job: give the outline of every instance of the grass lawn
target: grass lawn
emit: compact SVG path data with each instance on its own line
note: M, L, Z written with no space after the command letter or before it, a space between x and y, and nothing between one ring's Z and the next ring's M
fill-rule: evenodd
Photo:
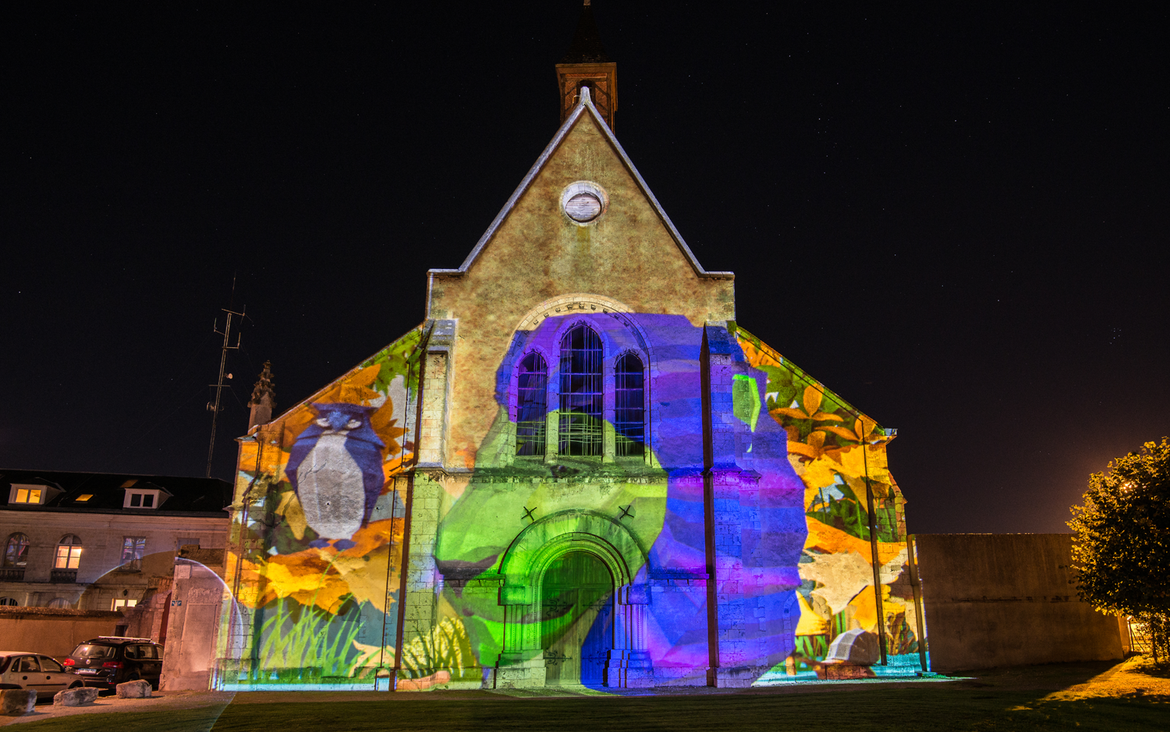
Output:
M269 730L276 732L367 730L637 730L641 732L690 729L777 730L786 728L816 730L904 730L927 729L984 730L1078 729L1083 730L1170 730L1170 679L1136 658L1122 664L1064 664L997 670L950 682L821 685L660 696L592 696L515 698L487 692L440 692L409 694L260 692L237 694L229 705L142 713L101 713L19 724L19 732L45 732L61 730L114 730L118 732L212 730Z

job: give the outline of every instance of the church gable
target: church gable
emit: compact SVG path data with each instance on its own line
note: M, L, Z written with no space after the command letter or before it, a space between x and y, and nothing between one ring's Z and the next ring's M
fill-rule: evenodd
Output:
M497 320L510 331L529 310L543 302L570 293L590 293L618 300L635 312L683 314L694 324L734 318L732 273L703 270L592 105L586 94L466 261L458 270L432 270L428 315L433 318ZM573 207L582 203L591 210L576 212Z
M619 311L639 315L681 315L693 327L734 318L733 274L703 270L590 102L588 90L583 89L579 103L460 269L430 271L428 318L449 321L457 333L457 353L452 356L451 404L459 406L443 447L450 464L469 469L496 419L495 376L517 330L528 330L541 320L586 308L591 312Z

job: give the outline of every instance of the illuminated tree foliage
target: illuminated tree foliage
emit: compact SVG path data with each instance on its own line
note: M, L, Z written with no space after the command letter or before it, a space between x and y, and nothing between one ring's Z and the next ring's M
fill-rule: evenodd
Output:
M1164 437L1161 443L1147 442L1140 450L1112 461L1105 472L1092 474L1081 505L1071 507L1074 517L1067 523L1073 531L1073 565L1079 572L1078 594L1098 610L1131 616L1148 625L1155 661L1165 660L1170 650L1170 442Z

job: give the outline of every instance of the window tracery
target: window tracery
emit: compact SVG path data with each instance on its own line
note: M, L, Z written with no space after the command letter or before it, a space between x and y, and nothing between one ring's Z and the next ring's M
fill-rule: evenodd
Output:
M516 454L523 456L545 456L546 449L547 381L547 362L537 351L527 355L521 363L518 375L517 392L517 419Z
M582 324L570 329L561 339L560 368L558 454L570 456L601 456L603 447L603 420L604 398L602 365L603 351L600 337L592 328Z
M614 423L616 435L615 452L618 457L642 456L644 452L645 424L645 377L643 363L634 353L628 352L620 357L615 367L615 414Z
M579 322L569 326L558 339L557 368L550 373L549 360L538 350L523 353L514 375L515 420L516 432L514 455L521 457L567 457L602 458L606 463L618 458L642 458L646 456L647 422L646 392L648 375L644 355L633 349L622 352L615 358L606 356L607 347L600 334L589 323Z

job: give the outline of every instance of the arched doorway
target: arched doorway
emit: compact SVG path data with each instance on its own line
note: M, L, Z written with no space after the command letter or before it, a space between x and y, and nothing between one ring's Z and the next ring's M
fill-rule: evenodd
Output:
M645 647L644 609L650 602L648 585L634 580L647 561L645 552L628 529L611 518L590 510L572 509L550 515L527 526L511 544L500 561L500 603L505 609L504 635L496 672L496 688L543 686L548 683L587 683L599 673L599 686L622 687L645 684L653 675L652 663ZM559 658L576 654L573 664L550 675L545 656L555 652ZM545 592L550 594L546 609Z
M551 685L580 684L598 686L604 683L604 674L610 651L613 647L614 583L611 573L602 560L592 553L584 551L570 551L557 557L550 562L543 576L541 587L541 646L545 663L545 683Z

